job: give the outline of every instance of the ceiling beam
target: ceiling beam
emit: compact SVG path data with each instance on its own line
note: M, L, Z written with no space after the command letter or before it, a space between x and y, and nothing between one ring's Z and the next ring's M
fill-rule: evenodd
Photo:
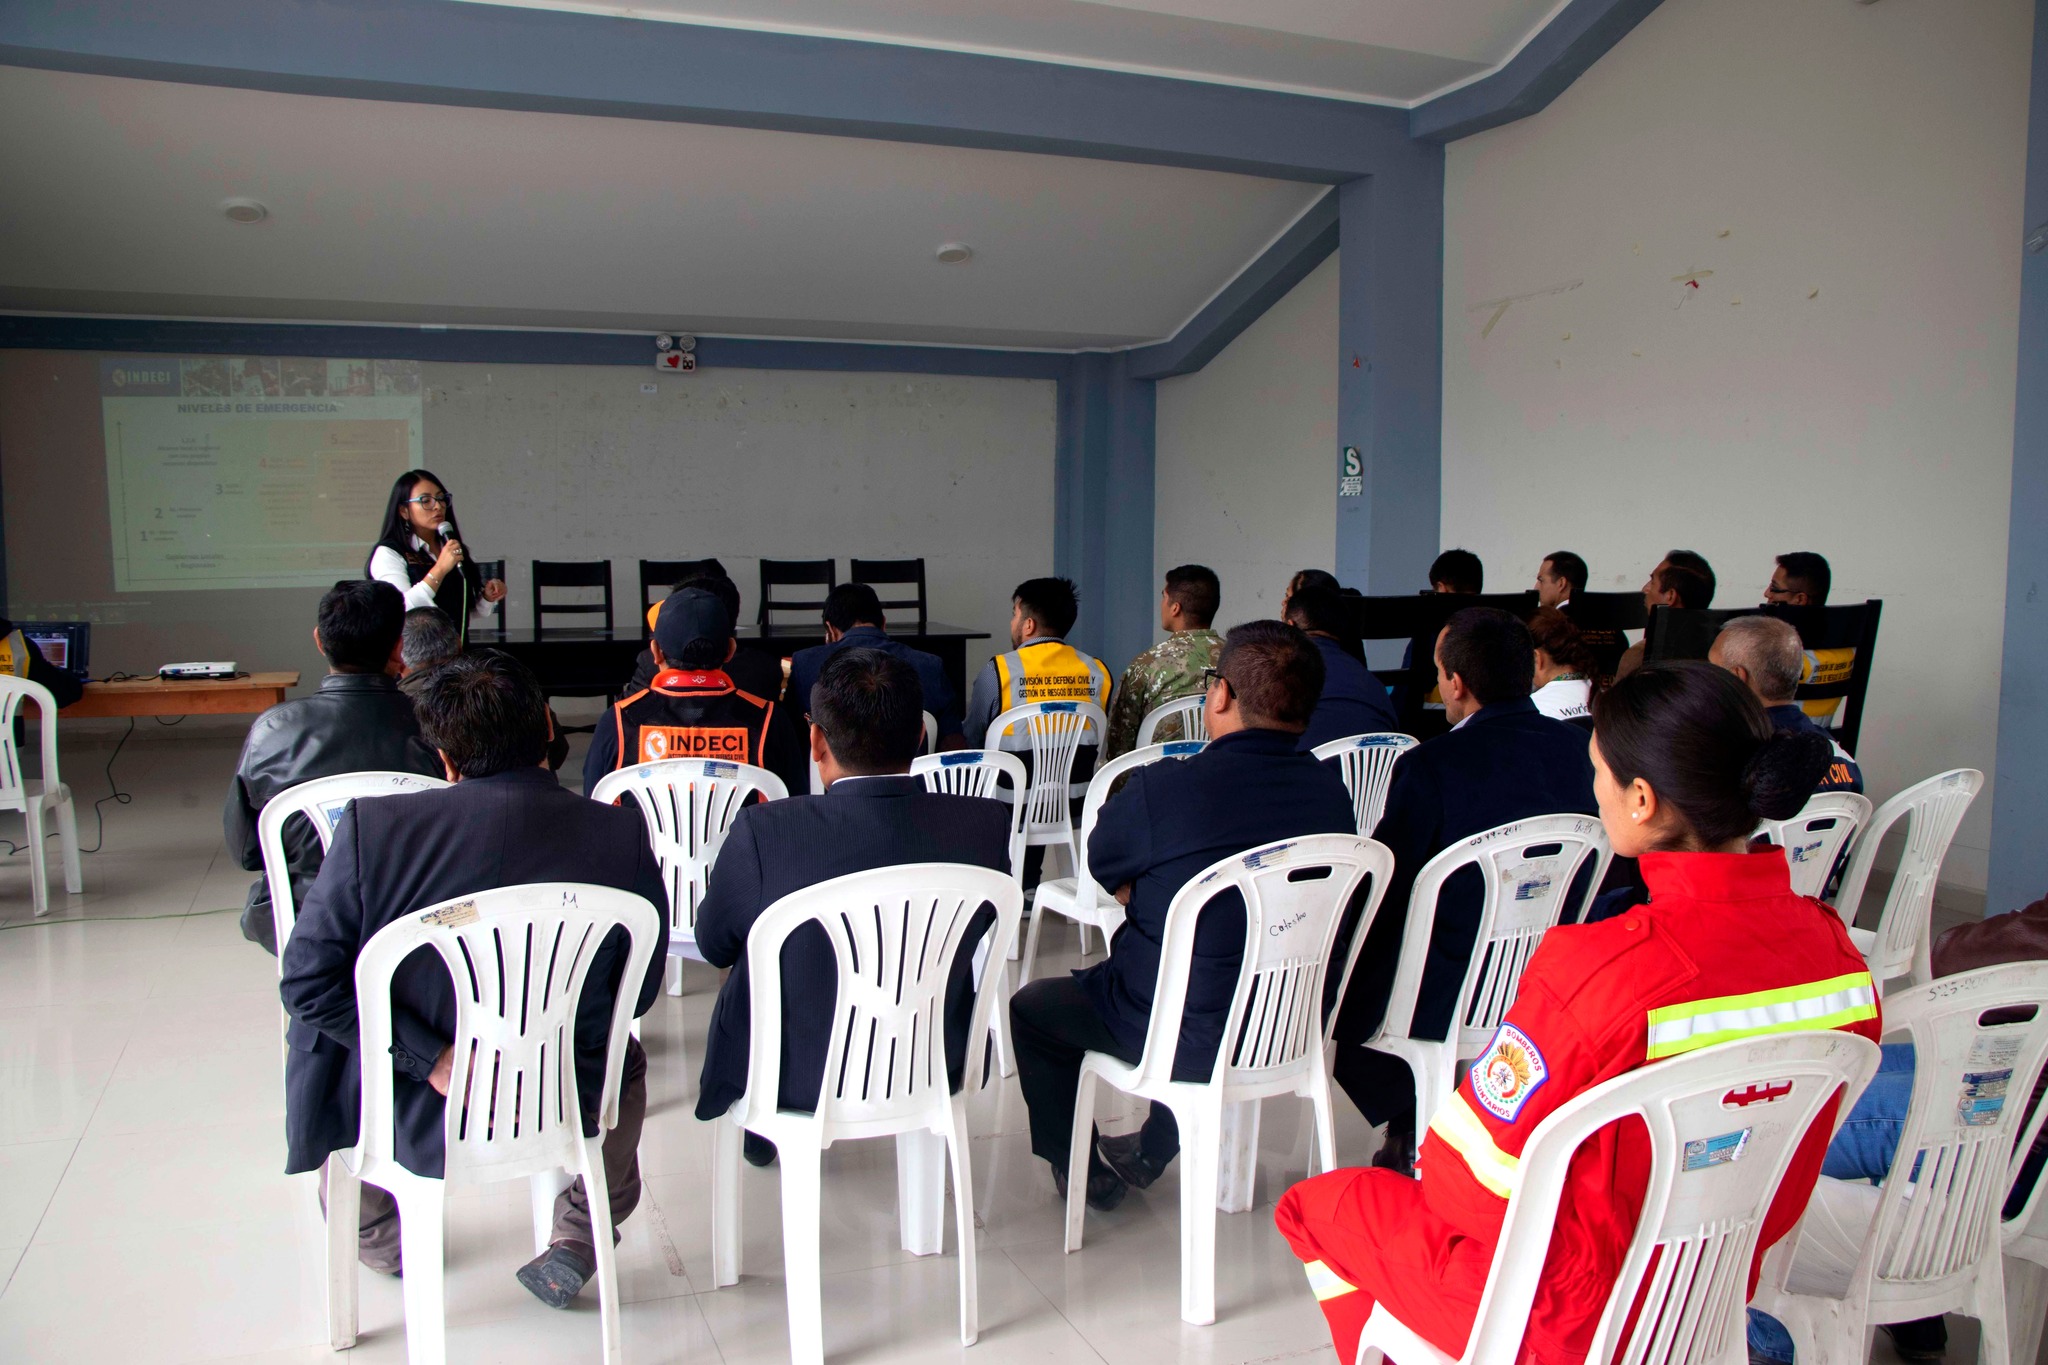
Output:
M1411 110L1408 129L1415 139L1441 144L1532 115L1544 108L1660 4L1662 0L1571 0L1498 71Z

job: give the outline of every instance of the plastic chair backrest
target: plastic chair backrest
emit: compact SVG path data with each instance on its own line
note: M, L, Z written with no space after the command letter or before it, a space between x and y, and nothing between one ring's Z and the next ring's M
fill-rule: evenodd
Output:
M1387 1027L1410 1035L1443 886L1460 868L1476 867L1483 881L1482 898L1471 955L1452 1022L1457 1057L1476 1057L1494 1033L1515 996L1522 973L1545 933L1560 921L1582 869L1592 860L1584 902L1595 894L1611 860L1611 848L1598 817L1562 813L1517 821L1465 838L1433 857L1418 874L1411 894L1402 947L1386 1015Z
M2005 1254L2022 1258L2048 1268L2048 1196L2048 1169L2037 1174L2021 1207L2013 1217L2003 1220L2001 1231ZM2022 1177L2024 1165L2048 1118L2048 1101L2037 1106L2014 1148L2009 1187Z
M1197 694L1166 702L1155 708L1143 718L1136 740L1136 747L1145 747L1160 742L1156 733L1166 722L1177 721L1179 732L1178 738L1182 740L1208 740L1204 713L1205 695Z
M1007 803L1011 811L1010 843L1012 874L1020 879L1023 873L1025 791L1027 776L1021 759L999 750L969 749L920 756L912 761L911 775L920 777L928 791L997 800Z
M1027 835L1066 827L1071 817L1070 787L1077 754L1090 730L1098 746L1106 732L1106 715L1097 704L1077 701L1028 702L1001 712L991 723L986 734L991 745L1016 726L1023 726L1031 744L1031 784L1025 819Z
M356 960L355 976L363 1057L385 1058L392 1044L391 977L401 962L424 945L440 954L455 987L454 1063L444 1117L445 1180L450 1184L486 1182L553 1168L578 1169L583 1132L573 1051L576 1013L589 967L605 936L622 925L632 940L610 1020L605 1077L599 1110L606 1128L615 1120L628 1031L659 932L658 911L642 897L615 888L573 883L541 883L492 889L452 899L395 920L373 935ZM394 1067L374 1064L362 1072L361 1149L365 1159L393 1161Z
M1832 873L1845 856L1858 831L1871 819L1872 803L1862 795L1849 792L1817 792L1796 815L1783 821L1762 821L1756 832L1784 849L1790 869L1792 890L1797 895L1822 898Z
M1519 1353L1573 1156L1596 1133L1634 1114L1648 1130L1650 1179L1636 1227L1585 1360L1633 1365L1687 1365L1696 1361L1742 1361L1748 1276L1762 1224L1792 1158L1831 1096L1859 1093L1878 1064L1878 1048L1864 1038L1830 1029L1736 1040L1637 1068L1586 1090L1542 1120L1524 1148L1494 1259L1463 1360L1474 1365L1513 1365Z
M921 713L923 724L923 754L932 754L937 752L939 739L937 719L933 713L926 711Z
M1103 807L1127 772L1166 759L1186 760L1206 748L1207 740L1182 740L1137 748L1103 765L1090 780L1084 799L1074 854L1076 880L1075 899L1077 911L1085 914L1100 911L1115 902L1110 892L1095 882L1089 872L1087 845Z
M694 942L697 910L705 895L710 871L734 820L757 792L770 801L787 797L786 785L775 774L755 766L720 760L674 759L620 769L605 775L591 790L591 799L609 805L629 794L641 810L669 895L671 945L681 938Z
M1177 1050L1202 909L1219 893L1235 888L1246 908L1246 947L1223 1032L1230 1045L1218 1049L1212 1083L1255 1083L1285 1069L1324 1065L1324 982L1341 917L1363 877L1373 875L1376 888L1383 888L1393 865L1390 850L1360 835L1319 834L1272 843L1221 859L1188 881L1170 903L1163 928L1159 972L1146 1038L1135 1081L1138 1086L1168 1084ZM1349 956L1354 956L1370 925L1362 918Z
M1999 1250L1999 1213L2015 1172L2015 1136L2028 1125L2024 1116L2048 1049L2048 961L1989 967L1898 990L1883 1000L1886 1032L1910 1031L1915 1055L1913 1093L1889 1178L1885 1181L1854 1283L1910 1284L1934 1281L1964 1270ZM1984 1023L1987 1014L2029 1004L2037 1006L2032 1018L2010 1023Z
M781 953L785 940L802 925L817 924L829 939L836 960L837 992L817 1112L828 1140L896 1132L951 1098L946 1055L945 997L956 959L979 907L994 906L989 962L1005 959L1021 913L1023 891L1009 874L964 864L920 863L876 869L830 879L782 897L761 914L748 934L751 1006L747 1092L741 1103L742 1125L777 1112L784 1022ZM977 995L967 1039L985 1038L999 973L990 972ZM962 1092L978 1088L984 1048L969 1046Z
M1338 760L1343 780L1352 797L1359 832L1370 836L1384 810L1395 761L1419 742L1415 737L1397 732L1380 732L1356 735L1329 741L1315 747L1312 753L1318 760Z
M1966 811L1982 787L1985 775L1977 769L1961 768L1936 775L1906 789L1880 805L1856 841L1843 880L1837 907L1845 923L1852 925L1885 834L1901 818L1908 820L1904 847L1876 929L1876 943L1869 955L1870 970L1880 989L1889 978L1908 974L1916 983L1930 980L1931 912L1938 877L1944 857Z
M296 908L284 840L284 824L295 815L307 818L324 852L329 848L340 818L352 800L444 788L451 785L443 779L396 771L365 771L328 776L301 783L272 796L258 816L258 837L272 909L279 971L283 970L283 951L295 924Z
M0 675L0 809L19 810L26 807L25 781L15 737L15 723L23 703L33 701L38 708L43 789L50 792L61 781L58 764L58 709L53 695L42 684L10 675Z

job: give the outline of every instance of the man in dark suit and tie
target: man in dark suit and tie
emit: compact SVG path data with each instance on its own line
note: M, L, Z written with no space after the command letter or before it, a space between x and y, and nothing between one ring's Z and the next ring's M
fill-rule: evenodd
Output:
M1195 757L1138 768L1102 810L1088 845L1090 875L1127 907L1107 960L1082 972L1034 981L1014 995L1011 1015L1020 1082L1028 1107L1033 1152L1050 1163L1063 1198L1080 1066L1085 1053L1096 1050L1134 1063L1142 1053L1157 984L1167 909L1185 883L1217 860L1267 843L1310 834L1354 832L1353 806L1339 774L1296 748L1323 686L1323 661L1314 643L1299 630L1277 621L1254 621L1230 630L1208 682L1203 711L1211 742ZM1211 1074L1242 961L1246 912L1235 890L1218 895L1202 910L1174 1069L1175 1080L1201 1081ZM1177 1127L1170 1111L1155 1104L1141 1133L1097 1140L1090 1164L1088 1203L1099 1209L1114 1208L1130 1186L1148 1187L1178 1152Z
M1386 896L1367 935L1338 1017L1335 1078L1369 1121L1390 1127L1375 1165L1412 1166L1416 1114L1412 1077L1402 1061L1360 1046L1384 1017L1402 944L1410 894L1418 874L1432 857L1463 838L1517 820L1556 813L1596 813L1585 731L1542 715L1533 704L1534 646L1526 626L1505 611L1471 607L1453 616L1438 637L1435 654L1439 688L1452 729L1401 756L1393 771L1387 806L1372 836L1395 853ZM1480 905L1478 872L1467 868L1445 884L1417 1004L1417 1036L1445 1037L1472 950ZM1348 925L1340 935L1340 950L1352 931Z
M359 1129L358 1010L354 973L361 950L380 929L412 912L454 897L506 886L555 881L610 886L639 895L656 907L662 928L644 981L622 982L630 942L624 929L612 930L594 956L575 1015L576 1068L585 1135L594 1135L614 1003L620 990L632 990L643 1015L659 993L665 956L669 901L639 813L590 802L560 787L544 764L549 738L547 705L533 674L510 656L484 652L459 657L418 676L412 695L423 738L439 756L453 788L355 801L339 821L332 845L283 954L281 994L289 1015L286 1078L287 1173L320 1170L329 1153L355 1145ZM456 1004L449 975L438 955L422 948L400 965L392 984L397 1160L422 1177L442 1175L444 1110L452 1070ZM595 1271L588 1203L580 1179L557 1199L551 1247L517 1272L520 1282L550 1307L566 1307ZM646 1105L645 1052L629 1040L616 1126L604 1136L603 1153L614 1227L633 1211L640 1193L637 1146ZM388 1193L366 1184L362 1189L359 1257L375 1270L400 1273L397 1208Z
M698 911L697 943L708 963L731 969L713 1008L695 1115L706 1122L724 1115L747 1089L750 1022L747 934L761 913L783 896L837 876L900 864L949 861L1009 872L1010 810L998 801L930 792L909 771L922 731L920 679L907 662L879 650L853 647L827 660L808 700L811 754L827 790L823 794L762 803L740 812L720 852ZM815 1111L836 1003L837 963L824 931L808 924L794 932L783 947L784 1049L778 1104L784 1109ZM961 1082L973 1005L972 950L995 916L984 906L962 950L947 996L945 1029L948 1063L955 1087ZM749 1133L745 1153L756 1166L773 1160L773 1144Z

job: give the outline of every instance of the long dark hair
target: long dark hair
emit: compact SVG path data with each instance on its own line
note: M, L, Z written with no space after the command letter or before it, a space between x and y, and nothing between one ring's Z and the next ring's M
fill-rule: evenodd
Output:
M1701 661L1648 664L1611 686L1594 701L1595 736L1602 758L1622 787L1641 776L1677 813L1696 843L1680 840L1674 847L1717 848L1751 833L1761 819L1783 820L1796 814L1813 793L1832 755L1830 742L1818 732L1776 732L1752 691L1726 671Z
M419 482L431 481L448 493L448 486L430 471L423 469L412 469L400 475L392 487L376 544L397 551L409 566L424 572L434 561L413 545L414 530L405 513L405 507ZM469 603L482 601L482 579L472 559L466 553L460 570L466 582ZM452 500L444 509L444 518L453 528L453 539L460 541L467 547Z
M1554 608L1546 607L1537 609L1527 623L1535 648L1549 655L1553 662L1586 679L1597 689L1599 669L1597 659L1577 628L1564 613Z

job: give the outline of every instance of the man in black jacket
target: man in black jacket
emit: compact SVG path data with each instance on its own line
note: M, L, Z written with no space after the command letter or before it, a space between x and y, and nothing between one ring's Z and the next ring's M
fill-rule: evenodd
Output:
M810 753L827 788L824 794L763 803L741 811L718 855L697 920L697 945L711 965L732 968L713 1007L695 1115L708 1122L722 1116L746 1092L750 1027L748 933L763 911L787 894L835 877L898 864L947 861L1009 871L1009 811L998 801L929 792L908 771L922 735L921 684L909 663L878 650L855 647L828 659L810 697ZM783 1062L778 1102L781 1108L814 1112L821 1087L837 986L836 958L822 929L807 925L793 933L783 949ZM962 1075L973 1002L971 957L994 912L984 906L980 921L971 927L947 991L945 1034L949 1071L956 1088ZM772 1159L773 1146L750 1134L746 1154L757 1165Z
M1072 976L1037 979L1012 999L1012 1033L1035 1153L1049 1162L1063 1198L1079 1076L1083 1054L1096 1050L1134 1063L1142 1052L1154 1001L1167 910L1185 883L1219 859L1271 842L1310 834L1354 832L1354 806L1337 771L1296 750L1323 684L1323 662L1311 639L1279 621L1254 621L1229 631L1207 687L1204 714L1211 742L1195 757L1138 768L1103 808L1088 845L1090 875L1127 907L1107 960ZM1246 909L1233 889L1215 897L1201 912L1173 1074L1176 1080L1201 1081L1210 1076L1243 958ZM1090 1162L1088 1201L1099 1210L1116 1207L1129 1185L1148 1187L1178 1152L1177 1127L1169 1109L1155 1104L1141 1134L1098 1140Z
M286 701L267 710L253 722L223 807L225 844L245 871L263 870L257 823L264 805L279 792L312 779L359 771L398 771L440 777L442 765L421 738L411 703L396 685L405 608L401 594L390 585L370 579L340 582L322 598L314 638L330 667L314 695ZM295 903L302 905L321 864L320 843L308 820L297 816L286 823L282 833ZM268 884L261 877L249 888L240 924L245 937L275 954L278 950Z
M1406 927L1409 897L1418 874L1432 857L1463 838L1512 821L1557 813L1593 814L1592 771L1584 730L1542 715L1531 701L1535 651L1527 627L1505 611L1471 607L1453 616L1439 635L1435 652L1438 685L1452 729L1404 754L1394 767L1386 808L1372 836L1396 857L1387 891L1363 946L1338 1017L1335 1078L1369 1121L1390 1126L1378 1163L1401 1168L1412 1159L1416 1114L1411 1074L1400 1060L1359 1046L1379 1025L1385 1013ZM1476 870L1468 868L1447 882L1440 900L1415 1016L1417 1036L1445 1037L1476 937L1480 882ZM1338 937L1340 955L1353 929L1348 924Z
M772 700L782 699L785 689L783 661L773 647L750 641L738 642L733 656L726 662L725 669L741 690ZM740 621L740 590L716 559L704 561L704 572L675 585L674 593L693 588L709 591L722 601L735 624ZM659 670L650 645L637 655L634 672L620 695L629 695L647 688ZM648 630L652 632L662 604L658 603L648 612ZM803 709L802 697L793 694L789 697L799 712Z
M415 693L422 729L454 787L351 803L283 955L281 994L288 1013L286 1080L287 1174L321 1169L328 1154L358 1141L360 1088L355 961L376 931L412 912L460 895L535 882L584 882L636 893L655 906L661 925L644 981L622 982L630 939L622 928L607 935L594 955L576 1011L575 1060L585 1136L594 1136L611 1020L618 991L631 990L643 1015L658 995L666 956L668 903L663 880L638 811L595 804L562 789L543 765L548 735L545 700L531 672L508 656L482 652L443 664L424 676ZM442 1175L445 1098L452 1072L456 1003L449 975L438 955L423 949L403 962L392 980L396 1159L410 1171L429 1178ZM519 1271L519 1281L551 1307L565 1307L594 1272L595 1256L586 1197L580 1180L557 1198L551 1247ZM641 1192L636 1150L646 1105L645 1052L629 1039L615 1127L604 1136L603 1155L614 1227L632 1212ZM399 1271L397 1209L387 1193L363 1186L359 1256L376 1270Z
M1286 620L1311 637L1322 659L1325 671L1323 686L1308 725L1296 746L1303 752L1311 752L1320 744L1361 734L1392 732L1399 728L1386 687L1358 656L1344 648L1338 633L1346 628L1346 612L1342 592L1325 586L1306 585L1286 602Z

